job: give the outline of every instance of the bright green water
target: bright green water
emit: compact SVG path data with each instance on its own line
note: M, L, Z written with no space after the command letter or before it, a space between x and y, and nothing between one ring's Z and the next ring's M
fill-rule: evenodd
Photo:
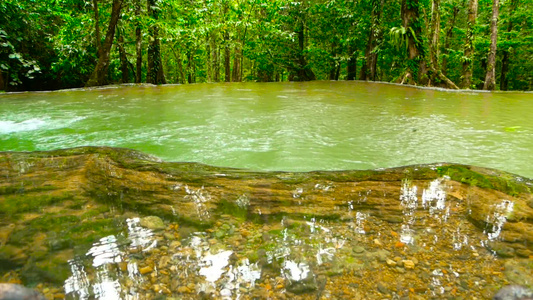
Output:
M491 167L533 178L533 166L529 163L533 154L533 93L519 93L447 92L373 83L351 82L310 82L306 83L253 83L205 84L174 86L128 86L103 89L29 93L0 95L0 151L43 150L89 145L105 145L137 149L170 161L193 161L212 165L245 168L257 170L284 170L293 171L377 168L445 161Z

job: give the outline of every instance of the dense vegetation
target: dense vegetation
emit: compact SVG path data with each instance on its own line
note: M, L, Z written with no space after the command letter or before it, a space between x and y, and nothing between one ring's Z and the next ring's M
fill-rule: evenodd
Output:
M145 82L158 84L231 81L342 80L360 79L457 88L516 90L533 90L533 0L241 0L1 0L0 5L0 90L38 90L100 85L112 83Z

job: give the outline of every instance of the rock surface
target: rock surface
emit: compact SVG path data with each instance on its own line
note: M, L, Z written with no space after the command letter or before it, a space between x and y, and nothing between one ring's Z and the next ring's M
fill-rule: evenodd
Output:
M71 273L70 258L77 256L84 257L91 246L105 237L114 236L113 246L120 248L126 242L120 233L125 224L137 234L136 246L142 239L143 229L153 230L148 239L156 240L151 249L125 246L121 257L130 261L112 261L112 270L131 271L129 263L134 262L146 285L140 298L151 299L162 293L176 298L221 297L235 290L214 290L203 282L204 277L189 273L206 262L190 260L232 251L226 271L247 265L262 269L258 284L234 288L243 295L260 298L279 296L313 300L319 296L356 299L371 299L385 296L417 298L493 297L497 288L509 283L532 286L531 263L533 256L533 184L531 180L503 172L464 165L442 164L413 166L382 170L296 173L286 172L255 172L190 163L168 163L136 151L103 147L83 147L49 152L0 152L0 281L15 278L24 282L46 282L52 285L44 294L50 299L62 296L61 288ZM311 271L301 281L281 276L284 261L305 262ZM125 278L125 290L133 289L133 284ZM132 218L140 218L138 227L132 222Z
M0 300L44 300L46 299L43 295L36 291L25 287L21 285L15 284L0 283Z

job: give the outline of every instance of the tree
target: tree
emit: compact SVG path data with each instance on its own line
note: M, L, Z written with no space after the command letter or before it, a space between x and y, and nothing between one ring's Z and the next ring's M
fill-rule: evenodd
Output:
M135 83L141 83L142 79L142 43L141 20L141 5L140 0L135 0L135 19L136 17L135 26L135 31L136 41L135 45L136 53L136 66L135 79Z
M430 80L434 82L440 81L444 87L452 89L459 89L454 83L443 74L440 68L439 59L439 44L440 36L439 38L440 28L440 0L432 0L432 13L430 30L431 34L430 43L429 42L430 48L430 55L429 68L432 74Z
M474 45L474 27L476 23L478 7L478 0L469 0L468 10L467 27L466 38L464 47L463 66L461 88L470 88L472 84L473 66Z
M365 54L365 60L362 66L360 78L362 80L369 80L375 81L376 79L377 69L376 71L378 58L377 49L377 43L381 36L380 23L381 9L384 4L384 0L371 0L371 28L368 35L368 40L366 49Z
M499 0L493 0L492 16L491 23L491 38L490 51L488 55L487 71L484 85L483 89L488 90L494 90L496 83L496 58L497 44L497 40L498 24L497 26L499 11Z
M149 15L152 19L153 24L149 27L149 36L148 57L148 61L147 82L155 84L166 84L161 56L161 48L159 36L159 27L157 23L159 18L160 10L158 6L158 0L147 0L147 10Z
M123 0L113 0L111 18L104 43L99 51L99 55L98 62L91 76L85 85L89 87L107 84L106 83L106 78L109 65L110 54L113 41L117 24L120 17L120 12L122 8Z

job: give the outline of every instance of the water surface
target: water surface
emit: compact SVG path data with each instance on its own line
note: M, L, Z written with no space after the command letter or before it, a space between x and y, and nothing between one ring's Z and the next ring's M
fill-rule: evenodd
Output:
M47 150L87 145L125 147L150 153L168 161L191 161L213 165L262 170L306 171L315 170L370 169L444 161L496 168L533 178L533 167L527 163L533 155L532 93L449 92L375 83L353 82L322 82L300 83L253 83L205 84L170 86L128 86L99 89L11 94L0 95L0 151L22 151Z

